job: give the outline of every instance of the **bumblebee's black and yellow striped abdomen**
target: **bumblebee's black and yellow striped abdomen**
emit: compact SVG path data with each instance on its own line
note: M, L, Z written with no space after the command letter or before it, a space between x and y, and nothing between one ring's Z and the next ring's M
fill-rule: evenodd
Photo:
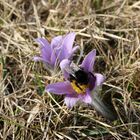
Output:
M70 78L69 79L74 90L79 94L85 93L87 88L88 88L89 84L89 79L88 72L87 74L84 70L80 69L76 71L72 74L70 74Z

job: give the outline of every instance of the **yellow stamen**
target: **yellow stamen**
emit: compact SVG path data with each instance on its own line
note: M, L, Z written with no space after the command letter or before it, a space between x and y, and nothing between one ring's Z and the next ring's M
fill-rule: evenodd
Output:
M71 82L71 85L75 91L79 94L81 94L85 93L87 88L88 88L88 85L84 85L83 83L83 85L78 83L74 80Z

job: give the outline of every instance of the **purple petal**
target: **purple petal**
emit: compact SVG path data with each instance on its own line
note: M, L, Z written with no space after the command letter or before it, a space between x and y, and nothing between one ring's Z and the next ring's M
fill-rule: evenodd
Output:
M93 71L94 61L95 63L96 50L92 50L92 51L88 53L86 57L84 59L81 65L82 69L83 67L85 71L93 72L91 71Z
M43 61L42 57L35 56L34 58L33 56L33 60L36 62L39 61Z
M65 96L64 101L68 108L72 108L77 102L79 99L80 98L75 97Z
M36 61L34 62L41 61L47 64L47 65L51 63L45 59L44 59L41 57L35 56L34 58L33 56L33 60Z
M51 52L51 50L52 52L51 47L49 43L46 39L42 38L37 38L36 40L41 46L41 57L45 60L49 61L50 60Z
M63 37L61 36L56 36L58 37L54 37L51 42L51 48L53 49L61 46L62 40Z
M105 79L105 78L102 74L96 73L94 74L96 78L95 87L97 86L101 86Z
M61 95L64 94L71 94L75 93L75 92L71 86L71 85L69 81L64 81L66 82L59 82L47 85L46 87L46 91L48 92L52 92L52 93Z
M50 43L48 42L49 41L43 38L38 38L34 40L37 42L41 45L41 46L46 47L46 46L50 48Z
M51 48L48 49L47 47L42 47L41 50L41 57L45 60L50 61L51 52Z
M55 67L55 66L57 59L55 50L55 48L52 52L50 59L50 62L53 67Z
M64 50L66 49L68 52L69 54L72 50L73 45L75 38L76 34L74 32L70 32L72 33L67 34L64 39L63 44L64 48L63 46Z
M81 47L78 46L74 46L76 47L73 47L72 51L70 52L72 53L70 53L68 58L71 59L72 58L74 53Z
M92 98L90 94L90 92L91 91L87 90L85 95L82 95L81 100L86 103L89 104L91 104L92 100Z
M66 71L69 69L71 61L67 59L65 59L61 61L60 66L60 67L65 79L68 79L69 75L70 74Z
M79 46L75 46L74 48L73 46L72 53L74 53L78 50L77 49L81 48Z
M64 36L63 37L61 44L61 47L59 51L59 58L61 62L63 59L69 58L71 53L72 53L72 49L75 37L75 33L73 32L71 33L70 33Z

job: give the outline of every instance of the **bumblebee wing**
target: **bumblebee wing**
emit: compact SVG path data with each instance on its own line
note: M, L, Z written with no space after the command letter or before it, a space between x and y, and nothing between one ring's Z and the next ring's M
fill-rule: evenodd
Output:
M72 71L76 72L76 71L80 70L80 67L74 63L73 62L70 64L70 69L71 67Z
M65 67L65 70L66 72L74 77L75 77L75 72L81 69L76 65L76 64L72 62L69 66Z

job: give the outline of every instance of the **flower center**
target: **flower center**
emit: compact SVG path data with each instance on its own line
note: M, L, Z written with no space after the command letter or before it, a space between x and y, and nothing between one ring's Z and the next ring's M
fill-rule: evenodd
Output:
M72 74L70 74L69 80L73 89L77 92L75 93L82 94L86 93L86 89L89 88L89 74L82 69L80 67L79 69L72 72Z
M72 88L79 94L83 94L87 91L85 90L90 86L87 84L81 84L74 80L72 80L71 83Z

